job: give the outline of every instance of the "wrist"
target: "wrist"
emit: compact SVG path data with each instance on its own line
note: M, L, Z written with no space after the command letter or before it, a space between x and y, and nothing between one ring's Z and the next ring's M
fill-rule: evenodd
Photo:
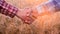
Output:
M19 10L16 14L16 15L19 19L21 16L20 17L21 12L20 14L21 10Z
M36 7L32 8L32 17L33 15L36 19L38 15L39 17L39 13Z

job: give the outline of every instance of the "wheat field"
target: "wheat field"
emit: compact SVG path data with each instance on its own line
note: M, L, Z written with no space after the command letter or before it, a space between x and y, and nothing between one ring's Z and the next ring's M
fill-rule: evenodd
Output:
M57 13L54 13L50 15L39 16L32 24L27 24L23 23L21 19L17 18L16 16L13 18L11 18L2 14L0 14L0 34L60 34L60 12L55 12ZM26 7L32 7L44 2L48 1L49 0L7 0L5 1L17 7L22 9Z

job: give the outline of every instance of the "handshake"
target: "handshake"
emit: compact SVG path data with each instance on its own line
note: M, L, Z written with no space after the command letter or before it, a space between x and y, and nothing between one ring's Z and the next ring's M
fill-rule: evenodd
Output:
M17 16L18 18L22 18L20 19L25 23L30 24L31 23L37 18L38 14L36 10L31 8L20 9L20 10L12 5L8 3L4 0L0 0L0 13L4 14L4 15L12 17Z
M17 12L16 16L19 18L21 18L21 20L25 23L30 24L37 18L38 14L38 13L35 9L29 8L23 8L25 9L21 9Z
M55 6L55 4L53 3L53 1L52 2L49 2L38 6L33 8L24 8L24 9L21 9L19 10L19 9L11 5L4 0L0 0L0 13L5 14L6 16L14 17L14 16L17 16L18 18L21 18L22 21L25 23L29 24L32 23L39 15L46 15L46 14L54 13L55 11L60 9L58 5L57 6ZM51 3L54 5L52 6ZM50 5L50 6L49 5ZM54 6L55 6L55 7ZM55 8L56 7L56 8ZM51 11L52 10L52 11Z

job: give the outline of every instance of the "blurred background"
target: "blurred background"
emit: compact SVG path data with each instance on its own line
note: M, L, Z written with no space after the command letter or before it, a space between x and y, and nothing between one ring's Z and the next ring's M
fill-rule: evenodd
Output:
M60 34L60 12L55 12L57 13L54 13L50 15L39 16L32 24L26 24L24 23L18 18L17 17L11 18L7 16L0 14L0 34ZM17 7L22 9L26 7L32 7L40 4L49 0L6 0L7 3L8 1L8 3L13 5Z

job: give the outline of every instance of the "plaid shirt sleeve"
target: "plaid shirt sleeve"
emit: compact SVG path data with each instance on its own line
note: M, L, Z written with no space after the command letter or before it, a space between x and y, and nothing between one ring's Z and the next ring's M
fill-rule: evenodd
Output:
M13 18L16 14L18 10L19 9L9 4L4 0L0 0L0 13L5 14L7 16L9 16Z

